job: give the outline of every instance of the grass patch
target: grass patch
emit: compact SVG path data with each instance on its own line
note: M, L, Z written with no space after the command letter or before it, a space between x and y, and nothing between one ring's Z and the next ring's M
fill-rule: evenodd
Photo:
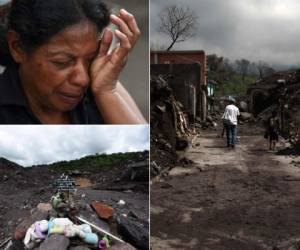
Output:
M226 96L230 95L234 96L246 94L247 88L251 85L257 80L257 76L255 75L246 75L243 82L242 75L238 74L225 74L213 72L209 72L208 76L208 80L209 79L216 81L218 84L215 89L215 95L220 97L221 96Z

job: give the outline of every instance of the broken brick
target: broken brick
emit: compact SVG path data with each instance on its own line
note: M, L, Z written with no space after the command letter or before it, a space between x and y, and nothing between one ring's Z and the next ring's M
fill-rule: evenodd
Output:
M92 207L96 212L99 217L103 219L107 219L111 218L114 212L114 209L111 207L103 203L97 202L92 202L91 207L92 205Z

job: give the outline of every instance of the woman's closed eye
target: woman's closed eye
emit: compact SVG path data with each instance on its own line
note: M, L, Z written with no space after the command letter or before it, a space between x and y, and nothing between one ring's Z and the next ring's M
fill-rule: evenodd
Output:
M60 61L56 60L57 61L51 61L51 63L57 67L59 69L64 69L72 65L73 64L73 60Z
M57 69L62 70L69 68L67 67L75 66L78 62L82 62L85 67L89 68L94 59L95 59L96 55L95 53L94 53L81 60L77 58L69 57L71 58L61 59L54 59L54 58L51 60L50 61Z

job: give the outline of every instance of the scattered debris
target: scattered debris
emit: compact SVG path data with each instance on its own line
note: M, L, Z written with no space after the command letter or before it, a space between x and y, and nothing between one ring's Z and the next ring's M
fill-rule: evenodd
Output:
M109 219L113 216L114 210L113 208L102 203L98 202L93 202L91 205L92 207L100 218L103 219Z
M105 235L107 235L118 241L122 243L124 243L124 241L108 232L104 230L99 227L94 225L91 223L87 221L82 218L78 217L75 217L80 221L86 223L91 226L98 231L104 234Z
M182 105L176 98L172 90L169 86L168 81L161 76L151 76L151 161L151 177L154 177L163 173L166 173L166 170L172 167L179 158L175 150L183 150L189 146L189 137L193 136L193 131L189 121L189 118Z
M140 222L131 217L127 218L121 215L122 216L118 216L116 221L117 221L118 228L120 232L128 242L137 247L141 249L147 249L149 248L148 241L147 242L149 235L149 229L147 226L146 228L142 226Z
M0 244L0 249L6 245L11 239L11 237L6 238L8 239L3 240Z
M119 200L117 204L121 206L125 205L127 203L123 200Z
M0 238L1 249L12 250L23 250L35 246L35 250L40 249L74 249L78 250L101 249L126 249L131 250L136 248L143 249L149 249L149 225L148 188L146 182L137 174L132 178L120 180L124 170L145 168L149 169L144 162L148 162L148 151L137 154L137 159L129 160L113 167L97 171L73 171L73 177L52 170L46 166L40 167L25 168L4 159L0 159L0 176L8 175L9 186L0 181L0 221L2 225L8 225L1 229ZM128 233L118 227L117 218L123 214L128 215L122 219L124 224L132 224L131 220L137 220L135 226L142 232L145 237L141 237L130 240ZM103 177L107 177L100 184L104 186L116 186L121 185L126 186L135 185L135 189L126 189L121 192L102 189L98 191L93 184ZM77 176L87 178L93 185L88 187L80 187L75 184ZM99 212L99 203L101 203L101 217L95 211ZM64 225L55 223L60 220L65 221ZM19 209L21 205L27 208ZM9 196L10 203L6 202ZM133 246L124 242L130 242ZM54 222L53 226L47 227ZM5 218L2 214L7 214ZM131 214L137 217L129 216ZM137 242L141 240L146 242Z

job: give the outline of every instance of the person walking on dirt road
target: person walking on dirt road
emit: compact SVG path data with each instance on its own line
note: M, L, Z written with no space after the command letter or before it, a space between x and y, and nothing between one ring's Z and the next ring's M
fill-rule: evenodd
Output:
M273 111L271 116L268 120L267 134L269 138L269 150L273 150L274 151L276 147L276 143L278 142L279 136L279 119L276 111Z
M235 99L231 97L228 98L229 103L230 104L226 106L224 113L222 117L222 120L225 127L227 140L227 147L235 148L236 138L236 132L238 117L240 114L238 107L235 106Z

